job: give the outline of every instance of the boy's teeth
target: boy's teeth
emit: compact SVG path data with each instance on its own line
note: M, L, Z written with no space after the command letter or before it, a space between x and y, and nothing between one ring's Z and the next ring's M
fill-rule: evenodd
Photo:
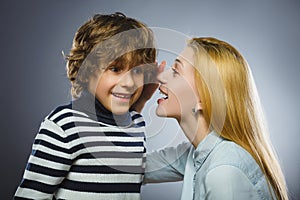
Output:
M115 94L117 93L113 94L117 97L122 98L130 98L131 95Z

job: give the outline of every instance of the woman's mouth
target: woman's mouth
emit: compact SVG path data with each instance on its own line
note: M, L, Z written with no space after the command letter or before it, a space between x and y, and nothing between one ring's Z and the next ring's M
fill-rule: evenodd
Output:
M160 86L159 90L161 95L162 93L163 97L157 100L158 105L159 104L168 99L168 95L167 92L165 92Z

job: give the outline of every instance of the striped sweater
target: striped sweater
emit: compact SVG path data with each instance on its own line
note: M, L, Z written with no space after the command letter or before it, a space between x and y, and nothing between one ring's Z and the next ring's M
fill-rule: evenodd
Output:
M133 111L121 116L115 116L104 108L99 102L89 95L85 94L82 97L68 105L58 107L49 115L44 120L41 124L39 131L35 139L25 172L22 181L15 194L15 199L41 199L100 200L105 199L109 200L136 199L140 199L140 189L145 166L145 142L144 129L145 123L140 114Z

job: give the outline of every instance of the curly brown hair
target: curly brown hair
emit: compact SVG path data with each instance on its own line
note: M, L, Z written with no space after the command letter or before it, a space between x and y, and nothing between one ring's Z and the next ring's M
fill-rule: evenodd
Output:
M73 98L78 98L83 90L87 89L90 77L96 72L99 73L108 68L109 65L114 62L123 63L124 66L128 66L131 68L143 64L154 63L156 58L156 50L154 44L154 39L153 32L143 23L131 18L127 17L123 14L118 12L113 14L107 15L96 14L78 29L73 40L73 44L69 54L66 56L67 62L67 75L72 85L71 92ZM144 65L148 67L152 65Z

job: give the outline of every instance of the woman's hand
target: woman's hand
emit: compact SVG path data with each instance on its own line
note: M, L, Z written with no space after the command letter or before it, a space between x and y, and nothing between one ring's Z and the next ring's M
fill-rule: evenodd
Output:
M162 72L163 72L166 65L166 61L162 61L160 65L157 65L157 63L153 66L150 67L150 70L147 70L145 76L143 90L141 95L139 99L131 106L131 110L134 110L140 113L144 107L145 103L150 99L156 90L158 88L159 84L157 80L157 75Z

